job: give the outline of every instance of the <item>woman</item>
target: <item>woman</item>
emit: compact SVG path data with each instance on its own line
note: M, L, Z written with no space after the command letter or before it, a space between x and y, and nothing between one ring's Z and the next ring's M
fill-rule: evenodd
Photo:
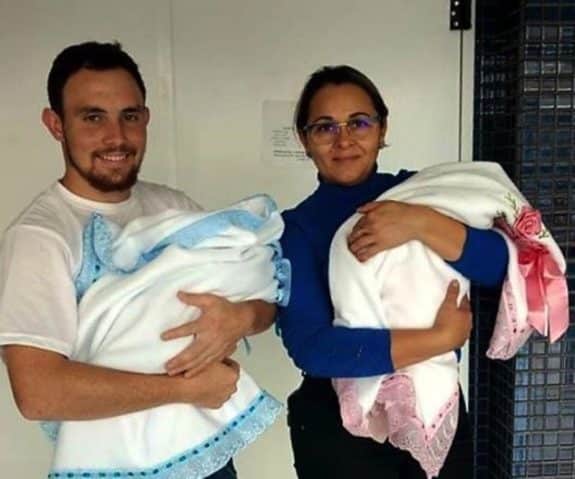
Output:
M328 257L331 240L338 227L357 210L364 215L349 235L349 248L359 261L365 261L378 252L417 239L436 252L464 276L483 285L498 285L503 278L507 263L507 249L503 239L497 233L469 228L426 207L395 202L371 202L381 194L409 177L410 172L402 171L395 175L376 173L376 161L379 149L385 145L388 111L377 89L365 75L347 65L320 69L311 76L303 90L296 109L296 126L302 143L318 170L319 186L309 197L293 209L284 213L286 228L282 240L284 255L292 262L292 291L289 305L281 309L279 323L284 344L295 363L304 373L303 384L288 399L288 416L296 469L299 478L347 478L352 474L362 478L424 479L426 475L410 455L390 445L351 435L342 427L338 403L330 378L365 377L390 373L395 370L461 347L469 335L471 319L467 300L456 306L457 285L450 286L433 327L427 330L350 329L333 326L333 312L328 283ZM439 478L471 477L472 451L471 435L464 407L461 407L457 433Z

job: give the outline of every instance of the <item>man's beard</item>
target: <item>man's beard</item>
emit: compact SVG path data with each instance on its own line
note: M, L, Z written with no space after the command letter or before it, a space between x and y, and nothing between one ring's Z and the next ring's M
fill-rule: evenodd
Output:
M109 175L102 175L95 172L90 169L82 169L71 153L66 140L63 143L64 152L69 165L76 170L79 175L85 180L95 189L104 193L129 190L137 182L140 166L140 164L136 164L124 175L119 177L113 174ZM121 152L135 155L134 151L130 149L121 147L101 153Z

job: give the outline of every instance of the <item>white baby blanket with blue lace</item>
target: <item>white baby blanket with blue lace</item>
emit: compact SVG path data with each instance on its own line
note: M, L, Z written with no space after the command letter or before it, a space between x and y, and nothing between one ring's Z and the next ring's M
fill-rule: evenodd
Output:
M278 241L283 229L283 221L273 201L265 195L258 195L239 202L226 209L210 212L196 212L169 210L157 215L139 218L120 228L99 215L93 215L84 231L83 265L76 279L79 304L79 319L77 339L72 359L102 366L142 373L164 373L164 363L189 344L190 338L162 341L159 336L163 331L197 317L197 308L184 305L175 297L178 291L218 294L234 301L256 299L285 304L289 294L289 264L282 256ZM256 385L247 373L241 369L237 392L220 409L205 409L186 404L173 404L111 418L86 421L63 421L52 431L56 442L50 478L122 478L189 479L206 477L223 467L236 452L251 442L275 420L281 408L280 403Z

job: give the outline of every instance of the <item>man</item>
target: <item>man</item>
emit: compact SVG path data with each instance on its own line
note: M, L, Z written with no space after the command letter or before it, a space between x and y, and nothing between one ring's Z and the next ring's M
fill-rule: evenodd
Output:
M42 121L61 146L65 162L65 175L35 199L6 231L0 250L0 340L16 404L24 417L34 420L78 420L106 418L174 403L189 403L199 407L218 408L234 393L238 376L238 365L228 358L240 337L264 331L273 321L276 307L261 301L248 301L234 304L224 299L210 295L179 294L180 301L200 307L202 315L198 320L164 333L164 340L195 334L194 342L166 365L167 375L144 375L98 367L69 359L76 337L78 314L74 278L82 261L82 229L91 214L97 212L121 225L139 216L154 214L169 208L198 209L197 205L182 193L163 186L137 181L146 146L146 132L150 114L145 104L146 89L137 66L119 45L90 42L67 47L55 59L48 80L50 107L43 110ZM212 478L235 477L231 463Z

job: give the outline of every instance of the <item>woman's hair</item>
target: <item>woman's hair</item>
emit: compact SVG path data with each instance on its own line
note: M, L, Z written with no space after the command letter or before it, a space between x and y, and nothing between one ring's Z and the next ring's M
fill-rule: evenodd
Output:
M307 123L309 115L309 108L312 100L316 93L323 87L327 85L334 85L351 84L360 88L369 96L378 115L382 125L385 125L388 114L388 109L383 100L377 88L369 78L359 71L354 68L347 65L339 65L337 66L325 66L315 71L309 78L302 91L295 110L294 120L297 131L301 133Z

